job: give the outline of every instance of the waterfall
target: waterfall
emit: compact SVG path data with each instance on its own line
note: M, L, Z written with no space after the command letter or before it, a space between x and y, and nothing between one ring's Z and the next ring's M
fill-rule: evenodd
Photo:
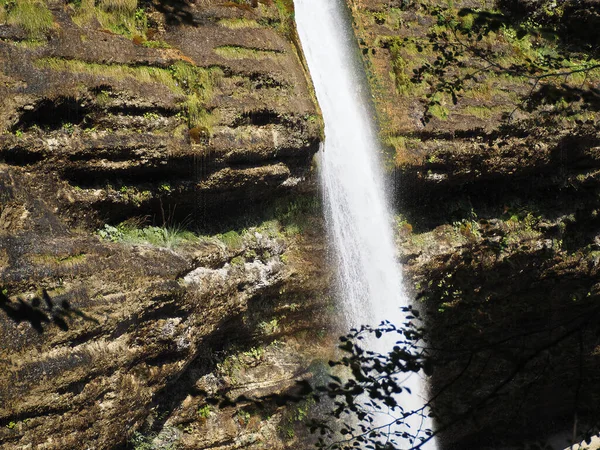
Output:
M380 148L368 101L366 83L343 0L295 0L295 16L299 35L325 121L325 140L320 165L320 173L329 236L335 250L338 264L339 294L347 325L352 328L363 324L378 325L383 319L401 325L404 321L400 308L409 304L402 288L401 273L396 258L390 215L384 189L383 174L379 162ZM418 375L412 375L407 383L414 394L399 399L406 411L422 405L423 382ZM382 353L391 349L392 342L374 339L371 344L374 350ZM423 424L410 423L411 431ZM436 444L428 443L427 449L434 449ZM431 428L431 423L425 423L424 428Z

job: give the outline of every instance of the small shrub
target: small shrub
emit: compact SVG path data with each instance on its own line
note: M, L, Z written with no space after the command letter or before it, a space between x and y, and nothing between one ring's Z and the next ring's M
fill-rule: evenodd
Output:
M204 419L205 420L209 417L211 413L211 409L210 405L204 405L203 407L199 408L197 412L200 419Z

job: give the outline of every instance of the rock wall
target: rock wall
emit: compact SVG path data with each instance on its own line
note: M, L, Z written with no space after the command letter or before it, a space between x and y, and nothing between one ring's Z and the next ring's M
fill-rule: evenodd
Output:
M566 77L544 80L540 86L532 79L495 71L473 54L446 77L475 72L455 104L449 94L435 97L439 102L429 109L430 121L424 120L434 80L412 83L413 70L427 63L434 64L440 53L432 47L453 33L419 3L390 1L360 0L348 2L371 85L383 141L389 149L390 180L395 185L397 212L397 243L415 301L425 312L429 341L437 364L430 391L435 398L443 449L521 447L577 425L577 433L583 433L598 423L598 274L599 226L597 210L600 136L595 87L600 76L597 70L584 77ZM502 28L475 44L499 56L502 64L519 64L522 58L536 58L550 50L542 37L521 39ZM547 23L560 21L559 36L574 46L578 38L569 26L574 17L589 17L577 30L583 32L596 18L568 1L557 10L546 9ZM448 14L457 14L461 8L489 11L497 6L491 2L424 2L428 7L448 7ZM541 9L518 10L525 2L500 2L506 14L539 14ZM467 27L473 12L456 16ZM428 39L436 32L439 41Z
M311 161L322 135L322 124L296 43L290 2L120 2L52 1L0 3L0 337L0 446L7 449L152 448L282 448L294 445L293 420L275 408L267 421L234 408L213 411L204 403L207 392L236 389L240 392L277 392L293 384L318 354L326 323L307 318L323 311L327 281L319 209L312 182ZM309 359L298 348L311 349Z

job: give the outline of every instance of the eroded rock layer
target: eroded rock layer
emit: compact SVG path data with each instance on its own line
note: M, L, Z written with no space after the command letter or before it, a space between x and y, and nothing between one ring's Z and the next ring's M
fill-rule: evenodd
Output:
M160 448L177 443L181 448L234 448L265 445L266 440L284 448L295 436L281 431L282 411L272 410L269 427L256 425L257 419L238 418L236 409L209 411L202 401L218 388L248 393L278 392L292 385L309 364L296 350L308 327L323 329L318 320L308 323L307 312L321 309L326 283L318 203L311 180L311 163L323 130L296 41L290 2L107 2L0 2L0 336L0 444L1 448L110 449L130 444ZM225 371L229 356L246 362ZM319 343L313 332L306 342Z

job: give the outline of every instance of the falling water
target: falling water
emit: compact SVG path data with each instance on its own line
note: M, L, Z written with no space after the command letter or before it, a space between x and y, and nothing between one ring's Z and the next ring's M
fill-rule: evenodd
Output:
M378 156L380 149L370 112L368 99L361 90L365 82L343 0L295 0L296 21L299 35L325 121L325 140L320 167L321 182L324 193L328 230L338 259L339 275L339 292L348 326L354 327L364 324L378 325L384 319L400 325L404 321L400 308L409 304L401 286L401 275L396 258L391 226ZM424 392L421 378L414 374L408 382L414 394L400 399L406 411L423 405L419 394ZM384 340L374 340L372 349L381 352L389 351L391 343ZM420 424L410 423L413 432ZM434 449L435 445L431 444L426 448ZM423 428L431 428L427 422Z

